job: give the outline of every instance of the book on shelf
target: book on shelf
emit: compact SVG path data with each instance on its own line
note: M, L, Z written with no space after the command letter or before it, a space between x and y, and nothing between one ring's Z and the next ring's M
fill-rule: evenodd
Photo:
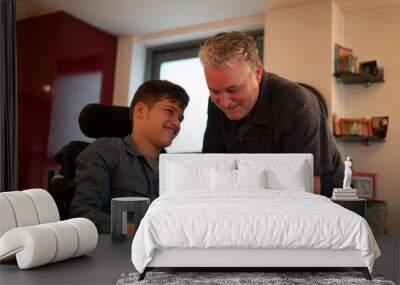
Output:
M334 188L333 194L332 195L332 199L337 200L354 200L358 199L357 190L358 189L352 188L345 188L347 189L339 188Z
M335 73L355 73L356 69L357 57L353 55L353 50L335 43L334 52Z
M334 193L340 193L338 194L345 193L357 193L357 189L353 188L347 189L338 188L334 188Z
M332 199L337 200L354 200L358 199L357 190L358 189L341 189L335 188L333 193L332 195Z
M332 193L337 197L357 197L357 193Z
M358 200L358 196L357 195L349 196L338 196L333 194L332 197L333 200Z

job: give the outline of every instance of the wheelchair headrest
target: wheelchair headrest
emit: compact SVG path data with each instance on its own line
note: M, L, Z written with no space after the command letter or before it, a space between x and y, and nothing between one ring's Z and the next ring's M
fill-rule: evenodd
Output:
M328 107L326 101L324 97L317 89L310 85L303 83L299 83L301 82L297 83L306 89L310 92L317 98L319 102L323 113L325 117L326 119L328 115Z
M131 119L129 113L129 107L116 106L112 106L99 104L89 104L84 107L80 113L79 120L79 125L82 133L91 138L110 137L123 137L131 133L132 129Z

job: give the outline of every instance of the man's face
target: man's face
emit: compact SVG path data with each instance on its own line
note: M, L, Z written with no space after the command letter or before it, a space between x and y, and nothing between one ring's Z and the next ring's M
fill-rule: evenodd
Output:
M180 125L183 118L183 110L178 102L173 102L167 99L162 99L157 102L150 108L144 105L145 111L142 124L142 131L146 138L148 142L158 148L164 148L169 146L180 131Z
M251 69L248 63L244 61L238 61L230 67L222 68L217 69L206 65L204 68L205 76L210 93L210 97L213 103L217 105L225 114L230 120L238 120L244 118L250 113L256 102L259 92L259 85L262 74L262 67L260 63L255 71Z

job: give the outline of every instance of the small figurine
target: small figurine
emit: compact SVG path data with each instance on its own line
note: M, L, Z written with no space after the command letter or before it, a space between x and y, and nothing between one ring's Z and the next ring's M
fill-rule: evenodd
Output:
M343 189L352 189L350 185L351 185L352 173L352 163L350 159L350 157L346 157L346 161L344 162L345 166L344 176L343 185Z

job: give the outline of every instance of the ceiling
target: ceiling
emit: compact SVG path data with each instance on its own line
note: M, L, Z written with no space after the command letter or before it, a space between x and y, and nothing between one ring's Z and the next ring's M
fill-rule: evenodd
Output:
M224 20L259 15L271 9L276 9L329 1L330 0L17 0L17 19L41 15L59 11L64 11L99 28L117 36L124 35L139 35L163 31ZM400 8L400 0L335 0L340 9L346 14L381 9Z

